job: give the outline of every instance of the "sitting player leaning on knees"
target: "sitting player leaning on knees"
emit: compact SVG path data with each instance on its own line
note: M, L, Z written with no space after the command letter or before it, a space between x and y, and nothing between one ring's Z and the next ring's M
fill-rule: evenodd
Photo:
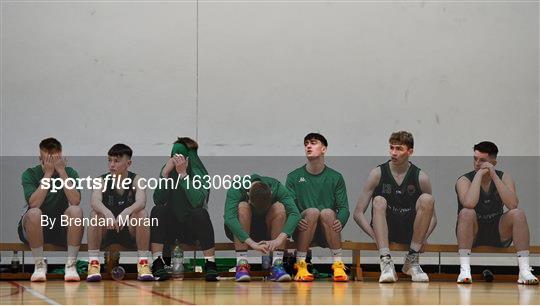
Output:
M151 228L151 245L153 257L152 270L155 280L164 280L169 278L163 257L164 244L172 245L176 240L183 244L195 244L199 241L205 260L205 281L217 281L218 275L215 260L215 243L213 226L207 208L209 196L209 188L199 188L189 187L187 177L192 181L196 176L200 179L209 174L197 153L198 143L187 137L180 137L173 145L170 157L165 165L161 168L160 178L172 179L175 183L170 186L159 186L154 192L153 198L156 205L151 212L151 217L158 219L158 225ZM181 184L176 185L177 180Z
M297 244L297 255L295 267L296 271L295 281L304 282L314 281L314 276L307 270L306 256L312 242L321 247L330 247L332 254L333 262L332 266L333 274L333 281L340 282L346 282L349 278L345 271L345 266L342 260L341 232L350 215L345 182L341 174L325 164L324 156L327 150L328 142L323 135L316 133L310 133L304 137L304 148L308 163L289 173L287 177L286 185L294 196L296 204L301 214L301 219L294 234L294 239Z
M355 220L362 230L375 240L380 254L380 264L381 274L379 279L380 283L396 282L398 278L389 249L389 241L409 245L409 251L402 269L403 273L411 276L412 281L425 282L429 281L429 277L421 268L419 262L419 254L424 244L436 225L436 219L431 184L426 173L411 163L409 159L413 152L414 142L412 134L404 131L392 133L389 140L390 156L389 161L376 167L371 171L358 201L354 215ZM372 219L370 224L364 215L371 201L372 205Z
M300 216L289 190L276 179L254 174L250 176L250 189L231 187L227 193L224 212L225 230L227 237L234 242L237 260L235 280L241 282L250 281L250 267L248 263L248 247L266 254L272 253L273 257L270 279L274 281L282 282L291 280L291 276L285 272L283 265L283 257L287 238L290 237L297 225Z
M484 141L474 145L474 170L465 174L458 178L455 189L458 197L458 216L456 228L460 261L460 273L457 280L458 283L472 283L470 264L471 248L477 246L509 247L513 241L517 252L519 271L518 283L538 285L538 279L531 273L532 269L529 264L529 244L530 240L529 230L525 213L522 209L518 208L518 200L514 180L508 173L496 170L498 149L494 142Z
M137 269L138 275L137 279L141 281L150 281L154 279L150 270L148 259L150 228L143 220L149 218L145 209L146 201L146 195L145 190L141 188L139 181L142 177L128 170L131 165L132 150L126 144L115 144L108 152L108 161L109 173L101 175L102 188L93 190L91 201L92 217L103 222L88 227L88 244L89 260L87 282L101 281L99 257L100 248L104 249L115 242L129 248L137 247L138 257ZM139 222L125 222L133 218Z
M67 241L67 258L64 277L65 281L80 281L76 266L77 257L85 227L69 221L68 226L62 226L60 221L62 215L72 218L82 219L83 212L79 205L81 196L79 190L72 188L67 188L65 184L62 190L51 191L51 184L45 184L41 179L78 179L78 174L73 168L66 166L66 159L62 157L62 144L54 138L47 138L39 143L40 164L26 170L22 175L22 183L26 205L24 214L18 224L18 233L21 240L30 247L35 263L35 268L30 281L37 282L46 281L47 265L44 255L43 244L48 243L65 246ZM55 221L52 225L42 226L42 217L46 217L46 220Z

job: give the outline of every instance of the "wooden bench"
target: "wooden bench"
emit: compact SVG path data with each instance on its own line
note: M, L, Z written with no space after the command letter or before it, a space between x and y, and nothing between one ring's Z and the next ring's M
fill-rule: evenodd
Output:
M364 277L361 267L361 251L377 251L378 249L375 243L356 242L350 241L344 241L342 244L342 249L352 251L352 256L351 279L361 281ZM103 251L108 251L108 257L105 272L109 273L114 266L118 265L119 256L119 252L124 251L137 251L134 249L128 249L118 244L113 244ZM423 252L432 252L439 253L439 261L441 253L457 253L458 249L457 245L447 244L428 244L423 247ZM515 253L516 251L514 246L503 248L487 247L483 246L471 249L473 253ZM24 268L24 252L30 251L29 247L22 243L0 243L0 251L18 251L23 252L23 270ZM215 251L234 251L234 243L215 243ZM408 251L410 246L403 244L390 243L389 247L391 251ZM44 244L44 251L66 251L65 247L47 244ZM197 245L186 245L182 245L184 251L194 251L201 250ZM531 254L540 254L540 246L531 246L529 250ZM295 244L288 241L286 249L295 249ZM87 251L87 245L82 243L80 251Z

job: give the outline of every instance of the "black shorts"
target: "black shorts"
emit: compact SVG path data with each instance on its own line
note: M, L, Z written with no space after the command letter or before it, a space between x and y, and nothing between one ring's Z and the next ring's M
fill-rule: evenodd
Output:
M388 228L388 238L389 242L404 244L409 244L411 243L414 230L414 223L416 215L416 210L414 210L410 213L403 215L398 215L392 213L387 209L386 219ZM373 218L371 221L371 225L373 228Z
M56 218L56 221L52 229L49 226L43 227L42 226L44 243L57 245L62 246L67 246L67 227L60 225L60 219L63 212L56 214L44 214L51 218ZM17 230L20 240L24 243L28 245L29 243L26 236L25 230L23 226L23 216L19 221Z
M310 245L310 247L318 247L325 248L329 247L325 236L322 227L319 223L317 223L317 227L313 237L313 239ZM299 230L297 229L293 232L293 237L294 241L298 241Z
M102 239L101 248L103 249L113 244L119 244L126 248L133 249L137 248L135 239L129 232L129 228L126 224L119 233L114 230L107 230L105 234Z
M499 229L499 224L502 214L495 217L488 222L478 222L478 231L474 240L473 247L482 246L489 246L503 248L509 247L512 242L512 238L507 241L501 241Z
M249 237L256 242L272 240L270 231L266 225L266 215L260 215L252 214L251 224L250 229ZM226 225L224 227L227 238L234 242L234 235Z

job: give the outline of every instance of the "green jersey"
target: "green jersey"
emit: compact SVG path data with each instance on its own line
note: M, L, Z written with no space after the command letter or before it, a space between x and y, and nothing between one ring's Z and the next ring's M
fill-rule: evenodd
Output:
M279 202L284 205L286 211L287 219L282 231L291 237L300 219L300 215L293 198L287 188L274 178L261 176L256 174L252 174L250 182L260 181L269 186L272 196L272 204ZM224 216L225 224L233 234L236 237L242 242L249 238L249 234L244 230L238 219L238 204L241 202L248 202L248 190L242 188L238 189L230 188L227 193L224 212Z
M185 178L180 180L178 184L178 188L175 189L174 186L179 178L179 174L173 169L168 177L173 180L173 184L163 184L154 190L153 198L155 205L171 205L173 213L175 216L178 222L183 222L188 219L193 209L203 207L206 209L209 197L209 190L202 187L198 188L193 188L193 176L197 175L202 176L203 173L189 167L188 170L190 183ZM162 172L165 164L160 171L160 178L163 179Z
M288 174L286 184L287 188L291 191L295 199L296 204L300 212L310 208L316 208L320 210L325 209L331 209L335 211L338 219L344 227L350 215L345 182L341 174L327 166L324 169L320 174L314 175L309 173L304 165Z
M49 190L40 208L44 214L49 215L63 213L68 208L69 204L63 189L56 192L52 192ZM31 196L41 186L41 179L45 176L41 165L38 165L32 168L28 168L22 175L22 183L24 195L27 205ZM66 167L65 169L69 178L77 179L79 176L77 172L71 167ZM56 173L52 178L59 177Z

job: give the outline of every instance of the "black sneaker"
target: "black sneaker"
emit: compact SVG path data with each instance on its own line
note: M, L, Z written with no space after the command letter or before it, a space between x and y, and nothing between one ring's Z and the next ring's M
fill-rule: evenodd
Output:
M158 258L157 258L153 261L151 270L155 280L159 281L163 281L168 279L170 278L170 274L166 266L164 261L160 255Z
M205 280L211 282L218 281L217 276L218 278L218 271L217 273L216 263L211 261L206 261L205 264Z

